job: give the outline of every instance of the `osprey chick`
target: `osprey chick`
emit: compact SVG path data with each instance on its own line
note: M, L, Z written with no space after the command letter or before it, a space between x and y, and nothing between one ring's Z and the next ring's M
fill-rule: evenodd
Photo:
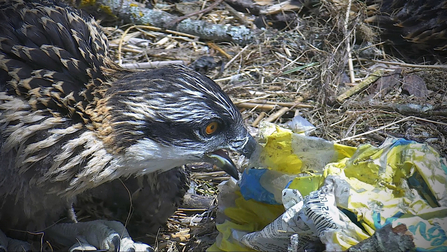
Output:
M29 231L45 230L58 221L60 217L75 201L78 196L116 179L143 175L152 176L149 181L154 194L160 193L169 177L158 180L158 174L191 162L204 161L217 165L234 177L238 177L237 169L223 150L227 149L237 151L249 157L257 145L244 126L241 115L229 98L214 81L185 67L171 66L149 71L128 71L121 69L113 63L108 55L107 41L95 21L76 10L66 6L57 5L50 1L32 1L12 0L0 3L0 116L0 196L2 200L0 207L0 229L8 235L13 236ZM135 244L126 245L115 237L106 236L93 246L107 249L134 248ZM160 207L173 202L160 196L153 206ZM172 179L173 183L180 183L181 179Z

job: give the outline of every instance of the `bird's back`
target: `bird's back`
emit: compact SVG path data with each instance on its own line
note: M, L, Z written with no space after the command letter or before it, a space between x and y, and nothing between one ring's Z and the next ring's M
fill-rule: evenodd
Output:
M2 89L6 89L9 94L21 97L29 102L33 109L50 108L62 113L64 117L66 112L70 117L84 116L83 111L93 98L95 89L106 81L105 73L115 67L107 55L107 41L94 20L79 12L69 7L57 5L49 1L34 1L10 0L0 3L0 21L2 25L0 29L0 77Z
M107 74L113 72L115 67L107 55L107 41L94 20L67 6L56 5L49 1L29 1L13 0L0 2L0 82L0 171L2 175L0 179L0 195L2 199L0 216L2 227L10 225L16 227L42 227L42 223L32 222L45 222L46 216L53 220L69 205L70 199L58 196L58 190L61 194L69 185L71 177L81 172L83 167L97 154L106 156L106 152L94 154L95 150L102 151L103 147L94 134L85 127L90 119L84 111L95 104L95 92L99 92L108 81ZM40 216L41 220L37 220L36 216Z
M44 0L38 1L8 0L0 3L0 91L5 91L0 94L1 160L0 166L4 172L11 173L14 178L16 173L25 174L30 184L44 183L47 171L55 168L54 164L55 153L66 152L65 163L59 163L59 167L63 167L86 143L87 139L81 140L80 136L85 132L85 126L90 119L85 110L95 105L95 95L107 81L107 75L114 67L107 54L107 41L94 20L69 7ZM69 146L67 142L80 139ZM84 160L78 160L81 167Z

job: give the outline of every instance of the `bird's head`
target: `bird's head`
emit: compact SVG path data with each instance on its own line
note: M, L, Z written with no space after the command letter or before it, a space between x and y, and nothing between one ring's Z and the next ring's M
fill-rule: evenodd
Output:
M125 76L114 82L105 95L109 118L109 127L106 131L110 133L110 145L114 146L115 150L121 153L123 161L129 174L141 174L153 172L159 170L167 170L177 166L192 162L203 161L217 165L233 177L238 178L237 169L223 149L236 151L249 158L258 145L245 127L240 113L228 97L217 84L210 79L185 67L171 66L155 70L135 73Z

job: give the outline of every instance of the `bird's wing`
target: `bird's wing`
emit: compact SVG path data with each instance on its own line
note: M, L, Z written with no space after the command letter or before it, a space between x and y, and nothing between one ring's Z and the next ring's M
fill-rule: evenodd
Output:
M19 0L13 0L0 3L0 57L0 91L6 89L9 93L26 98L34 109L45 108L55 109L71 117L84 116L83 110L93 99L98 86L104 85L106 78L105 72L113 70L114 66L107 54L107 40L94 20L73 9L51 4L45 1L38 3L33 2L29 3Z

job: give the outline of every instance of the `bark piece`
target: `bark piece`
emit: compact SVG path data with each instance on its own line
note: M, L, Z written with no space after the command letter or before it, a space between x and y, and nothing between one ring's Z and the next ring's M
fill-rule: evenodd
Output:
M222 41L230 41L242 45L249 44L255 42L258 36L258 32L250 29L244 26L237 26L212 24L201 20L193 20L188 18L177 23L178 17L163 11L145 8L130 0L98 0L97 2L103 5L103 7L109 9L111 13L117 16L126 22L130 22L136 24L150 25L161 28L172 29L177 31L195 35L205 40Z

